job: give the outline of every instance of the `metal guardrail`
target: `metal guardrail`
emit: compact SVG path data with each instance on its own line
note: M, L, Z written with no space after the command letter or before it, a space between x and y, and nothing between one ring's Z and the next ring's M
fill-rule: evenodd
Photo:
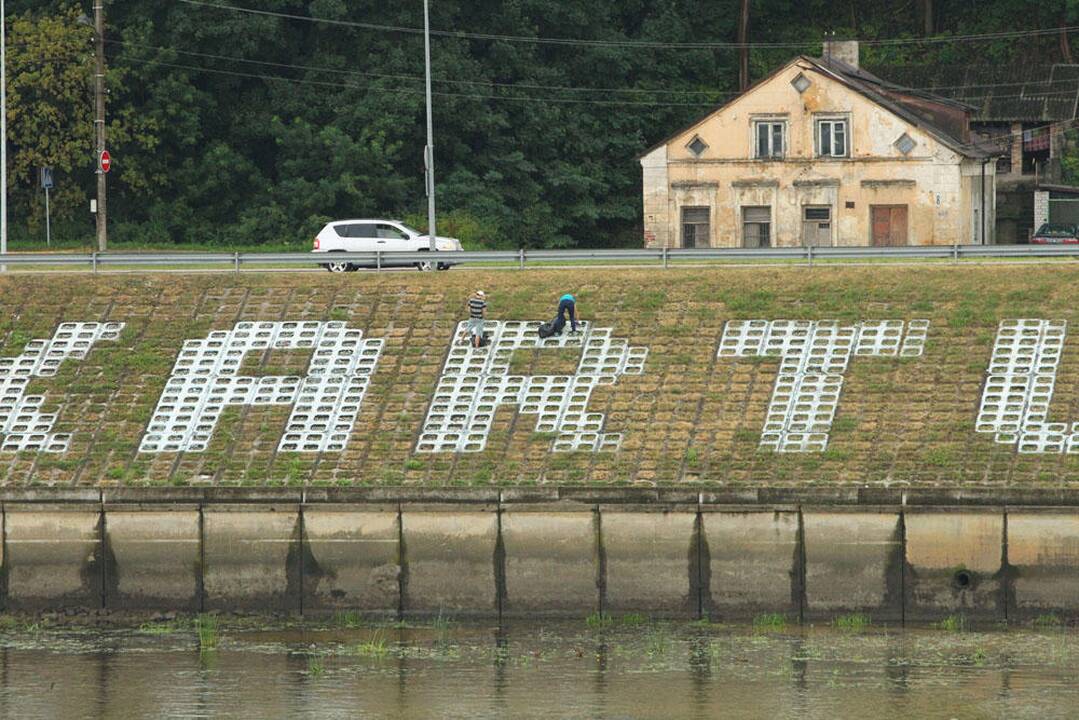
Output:
M666 267L673 263L691 263L695 261L765 262L782 261L812 265L817 261L932 260L1000 259L1079 258L1079 245L938 245L909 247L825 247L733 248L580 249L444 252L428 254L420 252L238 253L129 252L77 254L29 253L11 253L0 256L0 266L68 267L83 268L93 272L113 267L157 269L163 267L219 266L239 272L245 268L273 266L303 268L318 267L330 262L343 262L375 269L410 267L420 262L499 264L511 264L525 270L529 263L652 263Z

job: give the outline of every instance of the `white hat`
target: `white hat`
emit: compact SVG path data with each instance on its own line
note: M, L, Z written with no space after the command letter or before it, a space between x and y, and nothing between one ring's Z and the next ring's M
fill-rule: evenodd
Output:
M485 297L485 294L483 290L477 290L476 293L476 295L481 297Z

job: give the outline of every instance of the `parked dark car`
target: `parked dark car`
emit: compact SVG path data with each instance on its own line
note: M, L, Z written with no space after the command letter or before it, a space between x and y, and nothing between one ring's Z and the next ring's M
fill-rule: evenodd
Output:
M1079 243L1079 230L1075 225L1062 223L1045 223L1038 230L1031 239L1031 244L1075 244Z

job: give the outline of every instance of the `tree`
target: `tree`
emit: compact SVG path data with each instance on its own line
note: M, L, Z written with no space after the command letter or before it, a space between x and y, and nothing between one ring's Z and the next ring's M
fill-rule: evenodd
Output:
M38 16L26 11L10 20L7 60L9 76L7 91L9 153L8 157L10 217L13 235L27 234L43 223L43 202L37 181L38 167L54 167L56 185L51 194L51 212L60 223L73 221L80 212L90 221L84 203L92 184L94 139L93 114L90 91L92 74L91 29L76 22L80 12L76 6L68 6L51 14Z

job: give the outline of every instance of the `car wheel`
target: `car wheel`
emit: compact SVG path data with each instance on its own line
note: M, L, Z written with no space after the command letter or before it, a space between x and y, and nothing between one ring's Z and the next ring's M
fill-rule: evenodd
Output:
M429 260L416 263L416 267L419 271L424 272L428 272L434 269L435 263Z
M333 273L342 273L350 270L350 265L345 262L332 262L325 265L326 269Z
M448 263L438 263L437 266L437 270L441 271L445 271L449 269L450 269L451 265Z

